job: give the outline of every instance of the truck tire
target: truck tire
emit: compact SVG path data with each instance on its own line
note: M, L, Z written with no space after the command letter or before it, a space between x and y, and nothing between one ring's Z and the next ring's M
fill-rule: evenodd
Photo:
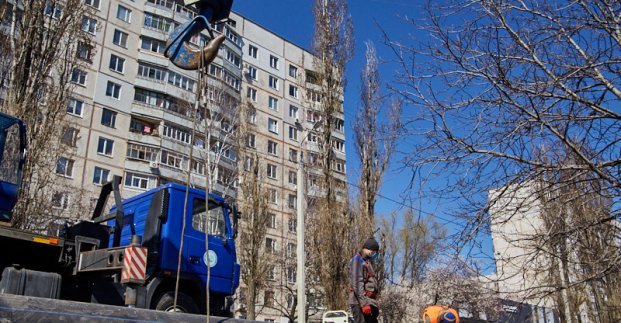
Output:
M199 309L195 301L191 297L186 294L179 292L177 296L177 301L176 308L174 308L174 292L170 291L162 294L160 296L156 303L155 308L157 310L171 312L178 312L195 314L199 314Z

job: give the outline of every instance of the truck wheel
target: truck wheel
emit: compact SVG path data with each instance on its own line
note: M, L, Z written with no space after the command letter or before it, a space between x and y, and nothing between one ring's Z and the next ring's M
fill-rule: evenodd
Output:
M167 292L162 294L156 304L155 309L157 310L171 312L177 312L197 314L199 313L199 308L191 297L181 292L178 293L177 298L177 303L175 308L174 305L174 292Z

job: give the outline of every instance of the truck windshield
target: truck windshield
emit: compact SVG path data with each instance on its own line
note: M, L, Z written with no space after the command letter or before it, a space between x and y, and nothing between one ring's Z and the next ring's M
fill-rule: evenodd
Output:
M16 124L0 131L0 149L3 149L0 153L0 181L6 182L14 184L18 184L20 175L18 171L20 160L20 137L19 126Z
M218 204L213 201L209 200L209 209L206 213L205 206L205 201L200 199L193 199L193 210L192 225L195 230L216 236L225 237L225 221L224 217L223 206Z

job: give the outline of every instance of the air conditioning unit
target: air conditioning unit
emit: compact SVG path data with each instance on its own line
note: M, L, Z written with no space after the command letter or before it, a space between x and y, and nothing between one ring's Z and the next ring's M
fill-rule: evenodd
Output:
M159 168L159 163L155 161L151 161L149 165L151 169L155 169Z

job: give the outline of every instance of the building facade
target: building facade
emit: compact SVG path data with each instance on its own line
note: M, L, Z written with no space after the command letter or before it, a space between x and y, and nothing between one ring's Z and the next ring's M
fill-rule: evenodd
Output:
M175 0L83 0L92 10L92 15L82 17L82 29L91 35L92 45L77 48L82 67L74 69L70 81L76 86L67 106L68 125L61 141L68 147L67 152L58 158L57 180L61 185L50 192L55 209L66 218L88 217L93 210L101 185L117 174L123 177L122 196L127 198L169 182L187 183L198 188L211 187L213 192L234 198L236 194L236 176L238 165L234 142L229 136L235 127L235 122L248 122L254 125L246 146L255 150L265 163L266 185L270 191L271 218L265 246L276 250L291 262L292 266L273 267L268 278L269 286L260 293L257 309L258 319L284 321L282 309L293 305L294 294L281 292L295 285L295 272L297 181L296 171L301 150L310 160L319 153L319 134L308 131L320 118L321 98L308 75L313 69L313 57L311 53L238 14L232 13L228 22L216 26L217 32L228 35L218 56L209 67L206 82L210 85L199 105L199 113L194 114L199 84L198 72L179 69L163 55L168 35L172 28L194 17L194 13ZM331 140L337 160L333 168L336 175L345 181L345 154L344 117L342 113L336 117L336 129ZM224 110L234 110L244 104L252 106L255 112L253 118L236 120ZM317 179L310 175L308 182L309 194L316 194ZM207 32L193 38L191 42L197 44L207 39ZM239 309L239 299L243 297L243 283L233 309Z

